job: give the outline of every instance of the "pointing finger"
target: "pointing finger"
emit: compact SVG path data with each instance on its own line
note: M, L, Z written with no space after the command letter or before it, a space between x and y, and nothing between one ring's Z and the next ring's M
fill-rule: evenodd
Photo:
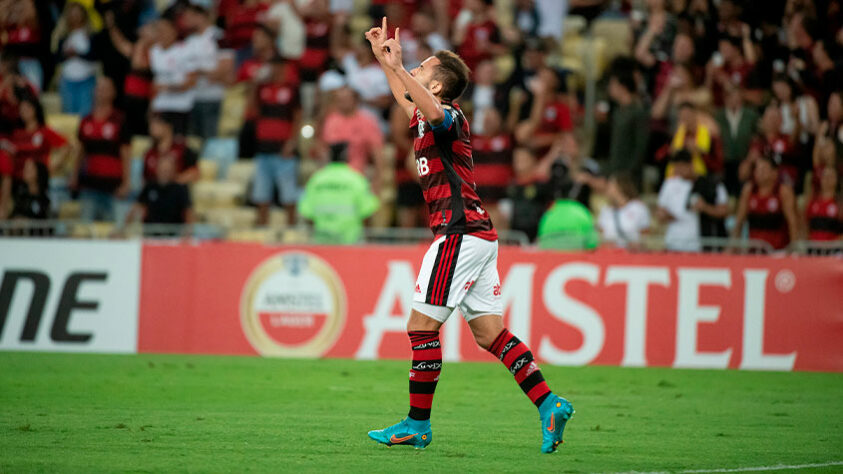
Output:
M395 30L395 35L394 39L398 42L400 41L399 39L399 35L400 29L398 26Z
M385 15L382 19L382 30L386 35L387 29L387 19Z

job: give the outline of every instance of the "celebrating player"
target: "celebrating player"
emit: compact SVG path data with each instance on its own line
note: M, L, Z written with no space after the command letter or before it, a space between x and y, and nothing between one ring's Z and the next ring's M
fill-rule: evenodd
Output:
M414 150L420 182L429 211L429 225L436 238L424 256L415 288L413 307L407 326L413 357L409 378L410 408L408 416L394 426L368 432L371 439L387 445L403 444L423 449L432 441L430 418L432 400L442 365L439 329L456 307L460 309L479 345L501 360L514 376L517 383L539 410L542 435L541 452L552 453L561 442L565 426L574 411L569 402L551 392L528 347L503 326L497 258L498 251L497 234L475 191L469 128L466 118L453 100L460 96L468 84L469 69L457 55L449 51L439 51L410 72L404 70L398 27L392 39L388 38L386 17L380 27L371 28L365 35L386 76L395 99L411 119L410 127L414 130Z

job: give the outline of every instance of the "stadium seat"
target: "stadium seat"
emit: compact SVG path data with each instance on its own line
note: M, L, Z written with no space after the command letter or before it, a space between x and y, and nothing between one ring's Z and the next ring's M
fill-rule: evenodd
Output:
M68 114L50 114L45 117L46 125L67 139L72 142L76 141L77 134L80 118L78 115Z
M227 237L228 240L242 242L253 242L266 243L272 240L274 233L272 230L265 228L259 229L251 229L235 230L229 233Z
M198 161L199 177L199 181L214 181L218 178L219 163L213 160L207 159L201 159Z
M81 214L81 206L79 201L67 201L62 203L59 207L58 212L58 218L65 220L76 220L80 218Z
M240 185L236 183L208 181L200 181L193 184L192 191L193 200L198 208L202 208L234 206L243 199L244 191Z
M566 40L568 36L577 36L581 34L585 29L587 25L587 22L585 18L579 15L568 15L563 21L563 34Z
M256 209L249 207L236 207L232 208L212 208L203 212L203 217L206 222L226 229L238 230L249 229L254 225L256 218Z
M252 180L255 170L255 163L251 160L239 160L230 165L225 176L227 181L240 183L245 186Z
M594 21L591 28L594 37L601 38L606 42L605 60L610 63L615 57L622 56L628 56L632 54L632 33L629 21L621 18L614 19L602 18Z
M289 217L287 213L284 209L271 209L269 219L269 227L273 229L279 229L287 227L289 224Z
M57 114L61 114L61 97L57 92L43 91L39 97L45 114L46 116Z
M137 135L132 137L130 148L131 149L130 153L133 158L142 158L146 153L153 145L153 141L151 137L147 136L141 136Z

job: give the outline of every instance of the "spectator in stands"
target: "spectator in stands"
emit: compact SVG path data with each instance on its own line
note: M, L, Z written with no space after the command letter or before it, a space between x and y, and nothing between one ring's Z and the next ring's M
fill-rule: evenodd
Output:
M652 91L652 97L659 97L666 87L675 87L699 83L700 75L694 62L696 50L693 37L688 33L679 31L675 36L670 57L666 59L649 64L651 60L657 60L652 54L638 58L643 65L655 68L655 76ZM689 74L677 76L674 70L678 66L682 66ZM689 100L686 98L681 98L680 100Z
M302 82L315 83L319 77L327 68L330 58L330 42L332 23L330 8L328 0L312 0L300 10L305 26L306 37L305 42L305 51L299 61L300 73Z
M150 21L157 17L158 13L147 0L121 0L119 1L104 1L84 2L88 4L93 4L99 14L104 20L106 27L93 35L94 48L102 66L102 74L112 79L118 90L118 104L123 100L123 91L121 86L125 83L127 74L134 67L127 56L114 40L112 29L116 30L128 43L144 42L145 52L150 47L156 36L156 21ZM145 34L144 27L153 30L151 35L152 39L147 41L140 38ZM141 121L145 120L147 112L146 108L137 119ZM148 61L143 67L148 69ZM140 24L144 26L139 29Z
M717 111L715 118L720 134L724 160L724 181L729 194L735 196L739 194L741 186L738 174L739 165L747 156L759 119L758 114L753 107L748 107L744 104L741 89L733 86L726 90L725 106Z
M533 95L530 84L533 84L538 72L547 65L547 46L540 38L528 38L514 50L515 64L514 70L502 85L503 96L508 100L502 104L501 112L506 119L507 128L513 130L518 122L528 118L532 109Z
M268 223L270 206L275 190L281 203L289 212L290 222L294 222L295 204L299 196L298 177L297 139L301 120L301 104L297 84L291 82L288 77L287 61L277 55L271 62L269 79L258 86L254 97L255 123L256 169L251 198L258 206L258 225L264 226Z
M555 69L543 68L533 82L532 90L534 98L530 115L527 120L519 124L515 130L516 139L525 146L530 146L538 157L542 157L547 154L553 144L562 134L571 132L573 128L569 104L564 85Z
M665 234L665 244L667 249L681 251L701 251L700 237L725 237L725 227L723 227L723 219L728 213L728 197L724 185L717 183L710 183L710 178L697 176L692 163L692 154L687 150L683 149L674 153L671 158L674 168L674 175L665 180L659 193L657 216L661 221L667 223Z
M617 173L609 178L606 193L609 203L601 209L598 219L597 225L601 232L604 243L617 246L634 248L641 245L642 236L649 232L650 224L650 213L646 205L638 199L638 190L633 177L626 173Z
M797 86L791 79L783 75L778 75L773 78L772 87L773 93L779 103L782 117L781 132L792 137L795 143L806 152L811 149L813 137L817 132L820 120L818 107L815 99L807 94L799 93Z
M819 191L807 204L803 215L808 233L808 239L812 241L832 241L840 239L843 234L843 204L839 190L839 176L836 169L829 167L822 170Z
M538 163L536 157L530 149L525 147L517 147L513 152L513 168L514 178L507 191L508 199L508 206L501 205L502 214L508 219L510 229L524 232L532 242L538 234L538 225L542 215L547 208L548 203L552 198L549 188L545 183L546 175L542 177L538 170Z
M5 149L0 149L0 220L4 220L11 210L12 200L13 161L11 156Z
M43 108L37 98L27 94L19 100L19 115L22 126L14 130L10 137L9 149L13 156L13 176L15 180L21 180L25 163L30 160L44 164L50 170L58 170L63 166L72 150L68 143L67 139L46 125ZM51 164L51 155L56 156Z
M69 2L65 8L64 19L66 32L59 39L58 51L63 60L59 87L62 101L62 112L84 116L90 112L93 101L93 91L96 83L95 70L96 65L93 59L91 38L89 28L87 11L82 5L76 2Z
M601 176L599 164L593 159L583 155L579 143L573 133L566 133L556 142L550 152L550 157L554 166L560 165L564 167L564 172L571 178L570 186L564 196L570 199L578 201L587 208L591 208L591 198L592 190L603 190L606 186L606 180Z
M501 222L498 206L499 201L506 197L507 189L513 177L512 168L512 156L515 144L514 137L503 129L503 120L497 109L491 108L483 114L483 133L472 133L471 141L474 164L474 175L477 193L498 228L505 228L505 222Z
M336 57L345 72L345 83L356 93L358 101L362 107L373 114L380 126L389 109L392 102L391 90L385 74L375 58L369 45L357 42L353 48L347 48L340 46L332 48Z
M484 126L484 114L490 110L496 110L500 111L505 110L508 99L506 90L496 84L497 68L494 61L488 60L480 63L471 83L463 95L470 104L470 108L474 125L472 128L472 135L485 133Z
M324 147L343 143L347 144L347 164L357 171L372 178L372 186L377 192L384 181L386 169L382 151L384 140L383 134L375 116L360 107L358 94L349 87L342 87L333 91L332 108L326 116L322 125L319 137ZM369 172L369 165L374 165L374 173Z
M230 83L234 68L234 58L231 51L220 50L218 43L223 31L213 25L208 11L202 6L191 4L184 10L183 19L186 27L192 32L185 41L185 46L190 52L197 77L193 92L195 101L191 115L191 133L204 139L215 137L217 133L224 91L224 84Z
M745 184L738 203L732 237L737 238L742 234L744 222L749 222L749 238L764 241L771 245L773 249L780 250L786 248L789 243L797 241L797 224L794 193L792 187L780 180L778 166L774 159L768 156L764 156L755 159L752 181Z
M46 219L50 217L50 200L47 194L49 186L49 169L42 163L30 160L24 164L21 184L16 187L13 198L14 206L9 217L13 219Z
M641 171L647 150L648 134L641 132L648 129L649 121L649 114L640 100L636 92L637 88L635 80L632 74L628 72L617 72L609 79L609 94L616 104L611 116L611 130L609 158L605 172L609 175L622 172L630 174L636 182L640 182Z
M730 87L738 87L747 92L745 99L751 99L758 96L752 93L749 80L755 64L755 50L750 38L750 27L743 24L741 36L723 35L719 40L718 49L706 66L706 87L712 91L714 104L719 107L723 106L724 102L725 91Z
M268 3L259 0L226 1L227 5L220 4L219 13L224 20L225 28L225 36L223 42L226 48L235 50L235 64L239 67L250 54L249 43L253 36L254 31L260 26L259 20L261 16L269 7Z
M0 7L0 29L3 33L1 43L4 51L19 58L19 70L36 92L40 92L43 88L44 77L42 65L39 60L40 52L39 44L42 40L42 34L49 36L47 32L41 32L37 11L33 0L15 0L4 2Z
M157 167L162 158L172 158L176 171L175 183L188 184L198 181L199 175L196 152L188 146L183 138L174 134L172 125L157 114L151 114L149 118L149 131L153 144L144 156L144 168L143 175L145 183L155 182L158 176Z
M396 192L396 226L404 228L424 227L427 223L427 210L420 185L415 158L413 152L413 130L409 128L409 120L404 110L395 104L390 111L389 132L389 139L395 149L394 160Z
M194 95L193 88L197 81L197 75L191 52L183 42L178 41L178 31L174 19L167 17L163 17L156 21L156 34L157 40L150 50L150 65L154 75L153 98L151 105L152 111L159 113L172 125L177 136L187 134L190 113L194 105Z
M133 43L125 37L117 26L113 12L107 12L105 18L106 27L110 38L111 43L116 50L130 61L130 67L123 81L123 99L122 103L128 129L131 135L146 135L148 131L147 119L153 87L153 74L150 68L150 49L156 39L156 28L152 25L144 25L139 29L138 40Z
M505 52L505 48L501 41L500 32L494 18L494 6L492 0L464 0L463 9L456 18L454 24L453 43L457 48L458 53L473 72L480 62L494 57Z
M670 149L673 154L682 149L688 150L691 155L695 173L701 176L709 173L722 174L723 164L719 139L711 124L711 120L707 117L703 120L700 112L690 103L686 102L679 105L678 125L671 141ZM666 177L672 176L672 168L669 163L666 170Z
M680 106L685 103L692 104L698 109L706 109L711 103L711 93L709 89L696 83L689 64L678 64L673 67L661 92L656 98L652 107L652 117L657 120L664 120L669 127L675 126L678 120Z
M94 94L94 102L91 114L83 118L79 125L78 136L81 147L75 171L71 177L70 186L79 190L83 219L89 221L97 220L112 221L116 219L114 203L116 198L126 198L130 191L130 135L122 113L114 108L116 90L111 79L104 76L98 79Z
M274 34L267 26L259 25L252 34L250 51L251 55L243 60L240 64L237 71L236 78L236 82L245 82L251 85L267 80L269 76L270 62L274 57L279 55L274 44Z
M447 38L438 31L434 15L424 10L419 10L413 14L411 19L412 33L412 41L426 45L431 51L431 55L441 50L450 50L451 46ZM408 52L408 49L416 51L414 62L417 64L427 58L418 53L418 46L414 47L409 48L405 47L401 48L406 56ZM402 34L402 44L404 39ZM406 59L410 59L409 55Z
M761 119L759 133L751 144L748 158L739 166L739 176L743 182L748 181L753 177L753 164L763 156L771 157L775 162L777 167L781 174L782 181L792 187L798 178L800 164L798 154L792 136L782 133L781 128L782 118L781 109L776 100L772 100L765 109Z
M19 99L25 96L37 97L37 93L24 76L21 75L18 66L18 58L7 51L1 51L0 56L0 138L7 138L19 124Z
M834 145L836 160L843 163L843 91L835 91L830 94L827 105L826 119L818 129L818 137L816 142L819 143L819 137L825 137Z
M670 55L676 33L676 19L668 10L667 0L650 0L646 1L647 13L643 30L638 36L634 50L634 55L637 61L647 69L654 67L660 61L666 60Z
M144 223L153 224L191 224L194 220L189 189L185 184L177 182L177 167L176 160L171 155L160 158L156 171L156 179L145 184L135 204L126 219L127 224L137 221L140 217Z
M526 37L538 37L540 22L539 11L534 0L516 0L512 5L514 29L517 33L516 41Z
M377 197L373 194L368 182L364 176L345 162L348 148L345 144L336 144L331 146L331 163L316 172L308 181L298 206L300 215L314 222L314 240L319 243L350 244L360 242L363 236L363 224L377 209L379 205Z

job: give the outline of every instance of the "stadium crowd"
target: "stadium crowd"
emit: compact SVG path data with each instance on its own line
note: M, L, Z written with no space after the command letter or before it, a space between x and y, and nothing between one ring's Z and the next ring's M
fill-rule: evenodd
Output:
M357 228L367 218L379 226L426 227L426 216L406 115L395 107L387 81L361 32L385 16L398 28L408 70L437 50L454 49L472 69L472 83L459 101L471 121L477 190L498 228L522 231L532 240L554 235L585 236L584 246L596 245L595 231L604 245L635 247L647 233L663 235L666 248L690 251L705 249L707 239L748 236L782 250L798 240L839 241L843 228L839 173L843 168L843 3L839 0L450 0L120 0L0 0L0 219L80 218L87 221L178 223L202 221L207 207L196 201L196 187L204 178L201 164L223 154L251 164L239 203L258 208L247 225L272 226L275 204L281 207L289 224L308 218L343 242L361 238ZM602 21L614 26L610 36L600 37L595 26ZM590 106L588 81L594 79L597 87ZM367 179L335 178L358 172ZM51 117L72 127L51 127ZM575 43L585 59L570 55ZM226 107L242 97L243 108Z

